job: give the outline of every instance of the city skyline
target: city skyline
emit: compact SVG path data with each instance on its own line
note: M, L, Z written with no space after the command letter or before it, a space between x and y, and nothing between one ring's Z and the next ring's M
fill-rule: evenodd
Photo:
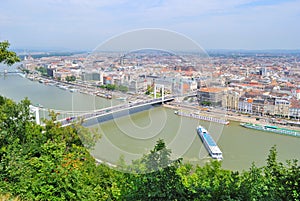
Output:
M146 28L158 28L170 30L184 35L192 39L205 49L247 49L251 50L270 49L300 49L300 29L297 25L300 19L300 0L268 0L263 2L254 0L232 0L224 2L219 0L207 1L168 1L130 1L122 0L104 1L89 0L85 1L73 0L64 1L60 0L46 0L42 2L35 0L21 0L11 1L5 0L1 3L0 14L0 41L7 40L11 43L11 47L17 49L39 49L72 50L92 50L109 38L131 30Z

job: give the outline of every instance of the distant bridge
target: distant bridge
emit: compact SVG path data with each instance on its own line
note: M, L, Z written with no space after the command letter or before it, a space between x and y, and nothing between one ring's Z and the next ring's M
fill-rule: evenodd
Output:
M0 71L0 75L5 75L12 74L16 74L24 76L26 74L21 73L23 72L15 71L8 71L4 70L6 71Z
M10 74L15 73L13 74L18 73L20 72L16 71L11 71L3 70L5 71L0 71L0 74Z

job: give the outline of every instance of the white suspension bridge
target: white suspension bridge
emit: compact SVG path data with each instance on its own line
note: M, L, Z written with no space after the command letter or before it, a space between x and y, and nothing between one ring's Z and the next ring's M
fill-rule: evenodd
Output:
M98 123L102 122L116 118L143 111L149 109L154 105L157 105L172 101L176 98L173 95L168 97L156 98L155 99L140 101L138 102L121 104L96 110L90 111L68 111L51 109L43 108L35 106L30 105L31 112L35 114L35 119L37 124L44 125L41 123L41 119L46 118L46 115L50 110L59 115L60 119L57 120L56 123L61 123L62 127L68 126L83 119L85 127L94 124L92 120L98 119L97 120ZM45 115L41 118L41 112Z
M163 104L167 102L173 101L177 97L181 96L164 96L164 85L160 85L154 84L154 98L150 100L144 100L136 102L117 105L96 110L90 111L67 111L51 109L44 108L36 106L30 106L32 113L35 113L35 117L36 123L41 125L40 110L44 114L43 118L46 119L45 113L49 113L49 111L53 111L54 113L58 114L60 118L56 122L61 124L62 127L68 126L74 123L82 120L84 121L83 126L89 126L98 123L114 119L120 117L132 114L150 109L154 105ZM162 97L160 98L156 97L157 86L161 87L162 93L161 91ZM182 94L181 97L187 97L196 96L195 92L187 94ZM92 121L96 119L98 121Z

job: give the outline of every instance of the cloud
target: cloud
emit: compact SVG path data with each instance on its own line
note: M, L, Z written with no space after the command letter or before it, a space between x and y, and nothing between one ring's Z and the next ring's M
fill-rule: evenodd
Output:
M91 48L95 47L94 43L98 43L112 36L131 29L154 27L152 28L165 28L184 33L201 42L205 35L205 39L204 43L216 47L219 43L221 47L228 46L245 46L265 44L270 46L272 39L280 37L288 42L282 46L291 46L291 43L284 39L284 35L291 36L294 42L300 39L294 35L299 34L299 29L296 25L300 18L299 9L300 9L299 0L267 0L263 1L253 0L211 0L207 1L201 0L197 1L193 0L151 0L137 1L129 0L112 0L108 1L90 0L45 0L41 1L37 0L2 0L0 10L0 28L2 36L7 36L20 43L25 44L24 40L46 46L49 42L54 43L58 40L61 45L79 45L73 42L80 41L81 45ZM269 40L268 44L263 41L263 38ZM280 43L276 41L272 43ZM252 41L247 42L247 39Z
M192 22L183 22L181 25L177 23L177 27L183 26L182 30L189 30L193 37L198 37L193 33L197 33L197 29L202 31L198 31L199 41L211 48L218 48L222 47L227 48L262 49L276 49L280 48L295 49L300 49L300 38L296 36L300 34L300 27L298 26L300 9L299 1L290 1L285 3L265 5L257 5L246 8L245 7L237 9L233 12L225 15L215 15L207 17L206 19L199 22L194 21Z

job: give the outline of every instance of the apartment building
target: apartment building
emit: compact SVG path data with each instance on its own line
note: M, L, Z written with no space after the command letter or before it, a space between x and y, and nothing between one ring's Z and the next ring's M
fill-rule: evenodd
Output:
M237 111L238 111L239 104L240 92L231 90L228 90L225 96L225 105L226 109Z
M211 87L208 87L204 88L200 88L197 92L197 99L200 105L207 104L214 106L222 106L222 107L226 105L225 95L227 90L227 88Z

